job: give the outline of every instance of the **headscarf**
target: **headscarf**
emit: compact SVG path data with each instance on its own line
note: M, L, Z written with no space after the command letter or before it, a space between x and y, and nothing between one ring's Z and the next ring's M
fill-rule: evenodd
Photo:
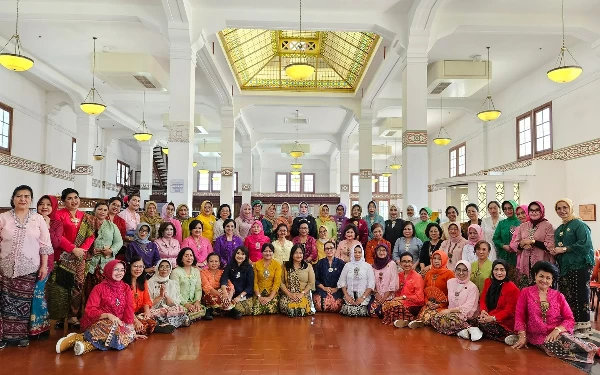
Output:
M149 279L149 283L151 282L155 282L159 284L164 284L169 281L169 278L172 271L172 266L170 262L166 259L161 259L156 265L155 267L156 271L153 276ZM159 274L158 270L161 263L163 263L164 262L168 264L170 268L169 273L166 277L161 277Z
M455 270L458 265L463 264L467 269L467 278L466 276L465 280L460 280L458 277L456 278L458 283L461 284L466 284L470 282L471 268L471 264L464 260L460 260L455 266Z
M390 251L387 245L382 243L382 244L377 245L375 248L375 259L373 264L373 268L376 270L384 269L391 260ZM385 248L386 252L386 257L384 258L379 258L377 255L377 250L381 247Z
M114 280L113 275L114 268L119 264L122 264L126 268L125 262L115 259L108 262L104 267L103 271L104 279L101 283L108 285L113 291L118 291L119 287L121 288L125 287L129 290L129 286L121 280L118 281Z
M166 285L165 293L169 298L173 299L173 303L179 303L178 299L180 298L179 285L177 281L171 280L169 279L173 269L171 263L166 259L161 259L156 266L156 271L152 277L148 281L148 285L149 291L154 291L154 295L158 295L160 293L160 289L162 285ZM165 277L161 277L159 274L159 266L164 262L169 265L169 274ZM168 307L164 299L160 301L158 306L156 305L153 307Z
M251 228L255 223L259 225L260 230L258 234L254 234L250 228L250 230L248 235L245 239L251 243L261 242L261 245L266 242L270 242L270 240L266 235L265 237L263 226L261 221L259 220L253 220L255 221L251 224Z
M345 204L340 202L340 203L336 205L336 215L334 215L334 218L339 219L344 219L346 218L347 208ZM341 205L343 209L343 213L342 216L338 216L337 213L337 208L340 207Z
M482 226L480 226L476 224L471 224L468 228L469 231L472 228L476 230L478 235L478 239L474 241L474 242L469 239L467 239L468 243L471 245L475 246L477 243L478 242L484 239L483 231L481 227Z
M252 207L247 203L243 203L240 209L239 218L244 222L251 224L254 222L254 218L252 214ZM250 207L250 213L246 215L244 213L244 208L246 207Z
M435 268L432 261L431 269L427 272L430 273L439 275L451 270L447 269L447 264L449 260L449 258L445 251L441 250L436 250L432 255L432 259L436 254L440 256L441 258L441 265L439 268Z
M161 218L164 220L173 219L167 217L167 208L170 204L174 204L171 202L168 203L163 205L162 209L161 210ZM175 215L172 217L175 218L176 212Z
M412 207L414 212L413 216L408 216L408 214L407 213L407 218L408 220L413 222L414 223L420 222L419 211L415 205L411 204L410 203L407 207L407 208Z
M543 204L541 202L537 201L533 201L528 206L528 208L527 212L529 211L529 207L533 204L535 204L539 206L540 208L540 219L536 220L529 219L534 227L538 225L540 223L547 220L545 217L545 208Z
M368 207L372 204L375 206L375 210L372 216L374 217L378 216L377 207L377 206L376 202L372 200L368 202L366 216L371 216L370 212L369 211Z
M251 203L251 207L253 210L254 206L259 205L261 206L261 210L263 205L261 200L255 199L257 200L252 201Z
M516 209L520 208L525 212L526 217L526 221L530 221L530 218L528 212L528 206L526 205L521 205ZM515 216L516 214L516 210L515 211Z
M276 220L276 205L272 203L268 205L265 211L265 213L263 217L265 219L272 223L273 226L275 226ZM269 209L271 206L275 207L275 210L270 218L269 214Z
M204 211L204 207L207 203L212 205L212 203L208 200L204 200L201 205L200 207L200 209L201 207L199 216L203 216L207 217L214 216L212 213L212 210L210 214L205 214Z
M569 216L565 219L563 219L563 224L565 224L574 219L577 219L578 217L574 215L574 210L573 201L567 198L565 198L558 200L555 204L555 211L558 204L558 203L562 202L566 203L569 208L570 212Z
M459 225L455 222L451 222L448 226L448 240L453 243L458 243L463 238L461 234ZM457 236L453 238L450 234L449 231L450 227L453 226L453 225L457 227L458 231L458 232Z
M388 212L388 216L389 220L394 220L393 219L391 219L391 215L390 213L392 208L394 207L399 212L399 209L398 208L396 204L391 204L389 207ZM398 215L396 219L395 220L398 220L399 218L399 213L398 214Z
M299 210L297 217L305 218L309 216L308 208L306 214L302 214L301 211L301 205L304 204L308 207L308 203L304 201L301 201L298 206Z
M518 204L513 200L507 200L503 202L501 207L503 208L505 204L505 203L509 203L513 208L513 216L507 217L508 218L516 217L516 209L518 206Z
M51 195L45 195L41 197L40 197L36 205L36 209L42 199L46 198L46 199L50 200L51 204L51 212L48 216L50 220L56 220L56 216L55 216L58 210L58 200L55 196Z
M162 219L160 215L157 210L157 211L155 216L151 217L148 214L148 209L150 205L154 205L156 209L157 209L157 205L156 202L152 201L147 201L145 206L144 213L142 214L146 223L152 225L150 226L155 226L160 222L162 222Z
M432 212L431 208L428 207L424 207L420 209L418 213L417 212L415 209L415 215L416 213L419 217L420 215L420 211L424 209L427 213L429 218L431 216Z
M146 244L150 243L149 239L148 239L150 236L150 232L151 228L149 224L145 222L141 222L136 228L135 232L134 233L134 240L137 242L142 244ZM149 231L148 235L146 239L142 239L139 237L139 233L141 229L144 225L147 227Z
M354 265L360 265L360 264L365 262L365 254L363 246L360 244L356 244L358 245L353 246L350 251L350 263ZM361 251L362 251L362 255L361 259L357 261L355 258L354 253L354 251L356 247L360 247Z
M281 205L282 208L284 204L285 205L289 206L288 207L288 214L287 216L281 215L280 216L287 218L285 219L293 217L292 213L291 215L291 207L289 203L287 202L283 202Z
M322 212L324 207L330 208L328 207L330 206L326 204L322 204L319 208L319 218L323 223L331 220L332 221L333 221L330 215L329 214L326 216L322 216Z
M508 281L508 274L509 268L508 263L504 260L499 258L494 261L492 267L492 273L490 277L491 283L486 296L486 304L489 311L494 310L497 306L498 301L501 294L502 288L504 282ZM506 271L504 280L500 280L496 279L494 275L493 270L497 264L503 265Z
M190 218L189 214L190 212L189 208L187 204L181 204L177 206L175 214L175 218L176 218L181 221L182 221L186 220ZM181 217L179 216L179 212L182 207L186 207L188 210L188 216L186 217Z

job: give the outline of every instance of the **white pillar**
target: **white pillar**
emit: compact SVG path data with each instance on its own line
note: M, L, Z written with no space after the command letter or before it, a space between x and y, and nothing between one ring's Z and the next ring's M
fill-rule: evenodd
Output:
M350 204L350 195L351 187L349 161L349 150L348 139L342 140L340 150L340 202L345 204L348 208ZM333 210L330 212L333 214Z
M419 209L428 205L428 184L429 178L428 174L427 129L427 54L414 54L405 57L402 75L402 112L403 116L402 151L402 188L404 206L411 204L416 205Z
M234 198L234 174L235 152L235 128L233 114L233 108L229 107L221 107L221 179L220 204L228 204L233 208Z
M477 205L478 207L478 183L476 182L469 182L468 185L468 193L469 203L473 203Z
M251 169L252 167L252 192L258 192L258 193L262 192L262 186L261 182L262 174L262 162L260 152L253 150L252 164ZM250 199L249 201L243 201L243 203L251 203Z
M116 170L117 166L116 147L119 140L113 139L107 142L107 137L104 137L104 143L106 146L104 162L104 176L101 183L101 187L105 198L109 198L117 195L116 182Z
M149 200L152 193L153 179L153 145L149 142L140 142L141 149L140 168L140 197L142 202Z
M169 36L171 44L170 51L170 78L169 82L170 100L169 125L169 137L168 144L169 150L168 161L167 200L179 204L184 203L192 208L192 197L193 189L192 176L194 111L195 93L195 75L196 57L191 45L188 27L169 27Z
M81 197L92 198L92 185L94 160L93 156L95 135L95 117L82 113L77 107L77 121L76 144L76 164L74 172L74 185L76 189Z
M252 187L252 171L253 165L252 161L253 157L253 153L250 140L244 140L242 144L243 166L238 176L240 178L242 193L242 203L251 203Z
M372 199L372 127L373 113L370 109L361 108L361 112L359 126L359 202L363 210L363 215L366 214L368 202Z

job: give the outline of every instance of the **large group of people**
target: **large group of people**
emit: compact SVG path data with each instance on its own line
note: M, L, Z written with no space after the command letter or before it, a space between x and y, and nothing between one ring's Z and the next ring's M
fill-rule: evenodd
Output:
M96 204L92 215L81 212L78 192L68 187L60 197L65 207L59 210L57 197L46 195L37 200L37 212L29 210L34 196L31 188L22 184L13 191L10 210L0 215L0 350L10 343L26 348L30 337L48 337L51 318L58 320L57 329L66 324L82 333L71 333L56 342L57 353L73 349L77 356L94 350L123 349L132 342L155 333L169 333L202 320L224 317L239 319L244 316L281 313L291 318L330 312L353 317L373 317L392 327L416 329L429 325L439 333L474 341L487 337L518 349L530 344L539 347L552 357L592 363L598 347L584 340L590 332L590 278L595 262L589 227L573 214L573 204L568 198L556 201L554 208L563 223L556 229L547 221L544 204L536 201L522 207L511 201L488 203L489 216L481 220L476 204L466 206L467 222L459 223L457 207L446 208L447 221L441 224L431 220L431 208L408 205L404 220L397 205L390 205L388 221L378 214L376 202L370 201L363 217L361 205L353 205L347 218L345 204L319 206L317 218L310 214L307 202L300 202L298 216L293 217L289 203L282 203L279 216L275 204L264 206L259 200L241 206L239 217L232 219L233 208L223 203L214 213L211 201L202 202L199 215L191 218L189 206L166 203L160 214L156 202L148 201L140 213L141 198L134 193L124 201L117 197Z

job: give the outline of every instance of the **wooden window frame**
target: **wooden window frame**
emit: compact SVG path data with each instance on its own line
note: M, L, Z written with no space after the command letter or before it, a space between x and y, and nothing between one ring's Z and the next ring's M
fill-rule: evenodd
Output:
M208 177L208 188L206 189L200 189L200 176L202 175L201 173L197 173L197 192L210 192L211 186L211 176L212 172L209 171L209 173L205 175L209 176Z
M275 177L275 192L278 193L289 193L290 191L290 182L289 173L281 172L276 172ZM286 177L286 189L284 190L278 190L278 176L279 176L282 175Z
M116 185L121 187L122 186L128 186L123 182L126 182L126 177L131 173L131 169L130 165L122 161L118 160L117 161L117 170ZM119 165L121 165L129 172L125 174L120 173L124 170L119 171ZM119 176L121 180L120 182L119 180ZM124 183L119 183L122 182Z
M301 176L301 189L302 193L307 194L315 194L316 188L316 177L315 173L302 173ZM304 181L305 176L309 176L308 175L312 176L313 180L313 190L311 191L306 191L305 188L305 179Z
M72 173L75 171L76 161L76 152L77 152L76 148L77 142L75 137L72 137L71 158L70 156L71 171ZM74 157L75 155L75 159Z
M288 172L275 172L275 192L278 193L301 194L316 194L316 173L300 173L300 181L299 183L300 187L300 191L291 191L291 185L292 181L291 180L293 176ZM304 175L311 175L313 178L313 191L304 191ZM277 180L280 175L286 176L286 191L281 191L277 190Z
M360 186L360 175L357 173L351 173L350 178L350 192L355 194L359 193L359 189L355 190L354 191L353 179L354 177L352 176L356 176L358 178L359 182L359 188Z
M221 177L222 179L222 173L219 171L210 171L209 174L209 188L210 192L219 193L220 193L222 185ZM220 186L219 190L216 190L214 187L214 182L213 178L215 174L219 174L219 186Z
M0 103L0 109L1 109L9 113L8 145L8 149L0 146L0 153L8 154L10 155L11 154L12 144L12 135L14 119L14 112L13 108L1 102Z
M467 166L466 142L464 142L458 145L457 145L450 149L448 154L449 156L449 165L448 163L449 171L449 178L466 176ZM465 149L465 169L464 173L460 173L459 169L460 149L460 148L464 147ZM451 175L451 153L456 150L456 165L455 163L456 171L456 175L454 176Z
M376 177L378 180L378 181L374 183L375 185L375 190L371 193L374 194L380 193L383 194L391 194L391 178L389 177L387 177L388 181L388 191L383 191L385 192L380 191L379 185L379 178L380 180L383 176L380 174L373 174L372 176ZM372 183L371 181L371 188L373 185L373 181Z
M541 156L552 153L553 151L553 121L552 100L531 110L521 115L516 118L516 143L517 161L532 159ZM537 132L536 117L537 113L547 108L549 109L550 125L550 148L542 151L538 151L537 146ZM531 154L522 156L520 155L519 144L519 121L527 117L530 117L531 147Z

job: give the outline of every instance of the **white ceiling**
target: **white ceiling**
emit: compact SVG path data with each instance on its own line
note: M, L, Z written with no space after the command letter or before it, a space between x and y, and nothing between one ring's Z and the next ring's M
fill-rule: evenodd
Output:
M301 140L303 135L326 134L333 134L337 133L342 125L347 112L343 109L335 107L311 107L271 106L267 106L257 105L244 110L244 116L253 130L266 135L274 133L287 133L296 134L296 123L292 122L284 123L284 118L295 118L297 109L300 118L308 118L309 124L300 124L298 127L298 133Z

